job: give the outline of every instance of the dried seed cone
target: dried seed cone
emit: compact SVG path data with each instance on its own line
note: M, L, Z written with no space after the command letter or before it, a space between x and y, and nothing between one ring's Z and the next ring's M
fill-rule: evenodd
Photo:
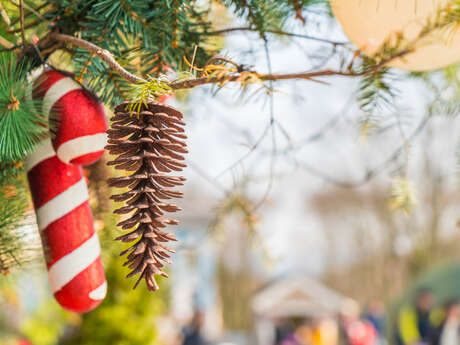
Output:
M117 202L124 202L126 205L114 211L118 214L130 214L128 218L116 224L124 230L131 230L116 239L125 242L136 242L120 254L127 255L126 265L133 270L126 277L140 275L134 286L135 289L140 281L144 278L149 290L158 290L158 285L155 280L155 275L168 276L162 271L163 263L170 263L169 257L173 250L166 246L165 242L178 240L174 235L163 230L168 224L178 224L178 221L164 216L164 212L174 212L180 210L179 206L165 201L175 197L181 197L182 193L173 189L176 186L182 185L186 178L168 175L173 171L180 171L185 167L183 154L187 153L183 126L182 115L178 110L164 104L154 101L149 101L141 105L139 112L132 112L128 110L129 102L122 103L116 107L112 125L108 132L108 144L106 148L110 154L119 156L107 164L129 173L125 176L108 179L109 186L123 188L127 187L128 191L110 197Z

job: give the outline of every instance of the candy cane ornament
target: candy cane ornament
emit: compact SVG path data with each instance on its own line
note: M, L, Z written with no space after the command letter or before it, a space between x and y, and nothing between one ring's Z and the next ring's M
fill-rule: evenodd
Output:
M100 256L100 247L98 237L94 230L92 214L88 201L88 191L81 167L61 162L56 155L50 140L46 139L37 145L36 150L28 156L25 162L39 229L44 249L51 289L57 301L66 309L80 313L88 312L98 306L105 297L107 286Z
M35 80L33 97L37 99L43 99L43 114L50 114L51 110L57 114L57 125L52 142L57 156L62 162L83 165L89 165L94 163L102 156L107 138L106 132L107 128L107 122L103 106L85 89L68 75L52 69L48 69Z

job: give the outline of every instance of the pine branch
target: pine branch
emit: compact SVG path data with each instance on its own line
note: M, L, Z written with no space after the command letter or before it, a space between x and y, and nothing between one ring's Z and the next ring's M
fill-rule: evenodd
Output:
M37 237L33 240L29 237L25 242L23 234L20 226L25 224L26 212L30 202L28 196L27 185L23 169L20 164L10 165L0 164L0 273L7 274L10 268L23 264L34 259L38 256L39 243Z
M55 40L61 42L68 43L81 48L89 51L93 53L104 61L117 73L122 77L127 80L133 83L138 83L145 82L145 80L141 78L134 75L123 68L115 59L111 53L107 50L103 49L96 45L92 43L85 40L74 37L69 35L56 33L52 33L50 37Z
M320 71L300 73L278 74L259 74L253 71L261 81L273 81L293 79L303 79L312 80L317 77L332 76L347 76L354 77L361 76L372 73L380 69L394 59L404 56L412 51L407 49L399 52L375 65L370 69L359 72L348 72L337 70L333 70L329 69ZM94 44L79 38L64 34L52 33L50 38L62 42L71 44L94 53L107 63L117 73L126 80L136 84L146 82L147 81L127 71L118 63L110 52L101 48ZM240 73L235 74L211 77L202 77L176 81L168 83L169 87L174 90L185 89L207 84L213 84L225 82L241 82L244 78L244 74Z
M370 75L384 68L389 62L402 57L414 51L418 42L432 32L439 29L448 28L453 24L458 23L460 5L454 4L439 11L434 21L429 21L426 26L420 33L416 39L410 42L405 42L401 39L396 40L396 44L390 37L382 46L380 50L373 58L376 62L368 69L365 64L355 70L352 65L345 69L334 70L328 69L310 72L281 74L260 74L255 71L241 71L227 73L221 72L203 77L180 79L171 82L159 81L164 84L164 89L170 89L175 90L191 88L202 85L211 84L223 85L229 82L238 82L244 85L249 83L295 79L318 81L313 78L333 76L356 77ZM124 79L134 84L141 84L150 82L143 78L130 73L118 63L109 51L83 39L59 33L51 33L50 38L61 43L68 43L89 51L93 53L104 61L117 73ZM260 14L267 10L262 4L256 1L246 8L238 1L234 1L235 6L249 16L253 17L255 28L250 27L247 29L261 32L261 28L256 23ZM285 11L275 3L270 2L267 6L275 6L269 11ZM284 32L280 29L264 28L264 32ZM361 56L359 51L355 51L355 56ZM110 9L119 9L119 4ZM138 29L130 29L135 33Z
M26 64L22 62L18 62L17 58L11 51L0 56L0 162L5 163L17 162L22 160L34 147L37 142L46 135L48 122L47 117L41 113L42 105L42 101L30 99L27 95L28 91L24 85L28 85L27 78L27 74L30 69L30 64Z

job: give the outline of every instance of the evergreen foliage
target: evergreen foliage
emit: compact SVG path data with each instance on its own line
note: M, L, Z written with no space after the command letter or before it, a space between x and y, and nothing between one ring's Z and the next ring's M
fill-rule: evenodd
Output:
M30 204L25 175L19 165L3 167L2 173L0 176L0 272L7 273L10 268L16 266L24 264L37 256L37 247L34 248L33 244L24 240L24 229L20 227L25 225L25 214Z
M27 86L27 73L29 69L29 65L24 62L18 62L16 57L12 52L0 54L0 162L4 163L8 163L20 161L31 151L36 143L46 134L47 128L47 122L45 117L40 114L41 110L41 102L37 100L32 100L30 96L28 97L27 93L32 91Z
M130 0L120 1L108 0L94 1L54 1L55 9L46 15L61 32L70 34L79 33L83 39L90 41L114 54L125 69L141 76L157 76L169 69L181 70L184 56L191 57L195 54L195 62L203 64L218 51L208 44L206 33L212 25L207 19L208 9L200 8L193 0L152 1ZM106 63L81 48L71 52L77 76L84 76L89 86L97 91L102 100L114 106L125 98L129 83L112 71Z

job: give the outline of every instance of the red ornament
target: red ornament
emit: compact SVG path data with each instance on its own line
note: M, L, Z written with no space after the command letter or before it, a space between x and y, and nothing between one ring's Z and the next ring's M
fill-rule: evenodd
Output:
M43 99L43 113L48 115L50 111L56 112L58 116L57 126L55 135L52 140L53 147L57 156L62 162L83 165L93 164L102 156L106 142L107 121L103 107L95 98L78 83L69 76L55 70L46 70L35 82L37 86L34 92L34 98Z
M88 201L88 191L81 167L64 163L57 157L50 140L46 139L39 143L35 151L27 157L25 162L39 229L43 244L48 271L50 285L56 299L64 308L76 312L82 313L90 311L100 304L106 293L106 280L101 262L99 240L94 230L92 214Z

